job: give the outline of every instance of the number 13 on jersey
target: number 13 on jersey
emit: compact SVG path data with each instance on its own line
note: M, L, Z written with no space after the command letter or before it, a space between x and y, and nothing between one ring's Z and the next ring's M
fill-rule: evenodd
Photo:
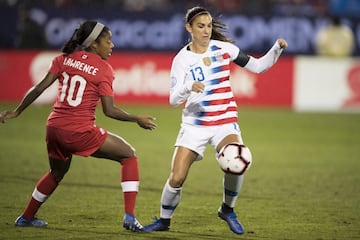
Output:
M205 77L203 71L201 67L195 67L197 68L193 68L190 70L193 78L195 80L193 81L198 81L200 82L205 80Z

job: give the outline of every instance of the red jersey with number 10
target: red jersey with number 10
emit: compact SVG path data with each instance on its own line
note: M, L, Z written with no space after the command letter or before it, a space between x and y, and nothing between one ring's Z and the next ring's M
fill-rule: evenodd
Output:
M104 60L99 56L95 54L83 51L78 51L67 55L61 55L56 57L52 62L49 72L58 75L59 84L57 98L52 111L48 118L47 126L50 126L65 129L69 131L82 132L87 130L93 127L95 123L95 111L101 96L113 96L112 84L114 76L112 67Z

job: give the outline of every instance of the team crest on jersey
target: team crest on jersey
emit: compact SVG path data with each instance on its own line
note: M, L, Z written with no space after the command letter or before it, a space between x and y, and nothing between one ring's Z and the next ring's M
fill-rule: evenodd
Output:
M210 57L205 57L203 58L203 62L206 66L210 66L211 65L211 61Z

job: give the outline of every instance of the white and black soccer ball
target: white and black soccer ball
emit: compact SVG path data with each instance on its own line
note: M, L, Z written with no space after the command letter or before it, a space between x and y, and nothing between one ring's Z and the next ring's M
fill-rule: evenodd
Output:
M247 169L251 166L252 160L252 156L250 151L248 147L242 144L236 143L230 143L222 148L217 156L217 160L220 167L225 173L229 173L233 174L240 175L244 174Z

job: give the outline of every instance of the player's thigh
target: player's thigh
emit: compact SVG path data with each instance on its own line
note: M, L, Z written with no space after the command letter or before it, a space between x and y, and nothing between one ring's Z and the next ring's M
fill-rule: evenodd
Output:
M230 143L236 142L239 143L243 143L242 137L241 136L241 132L237 123L230 123L228 124L220 125L217 132L211 141L211 144L216 150L218 152L220 151L222 147Z
M242 140L240 136L236 134L231 134L226 136L219 142L219 143L216 147L216 151L219 152L225 145L236 142L237 143L242 143Z
M207 145L214 134L213 130L212 132L213 127L205 127L207 128L186 124L182 124L182 125L175 143L176 148L177 147L183 147L196 153L197 153L197 160L202 160ZM183 155L181 151L181 156Z
M119 161L119 162L123 160L124 159L135 156L135 150L126 140L119 136L112 133L108 132L108 135L105 141L102 145L92 156L100 158L106 158L112 160Z
M198 155L197 153L185 147L180 146L175 148L175 150L172 161L170 180L170 185L173 187L181 187L185 180L188 174L190 168L193 162L197 159Z

